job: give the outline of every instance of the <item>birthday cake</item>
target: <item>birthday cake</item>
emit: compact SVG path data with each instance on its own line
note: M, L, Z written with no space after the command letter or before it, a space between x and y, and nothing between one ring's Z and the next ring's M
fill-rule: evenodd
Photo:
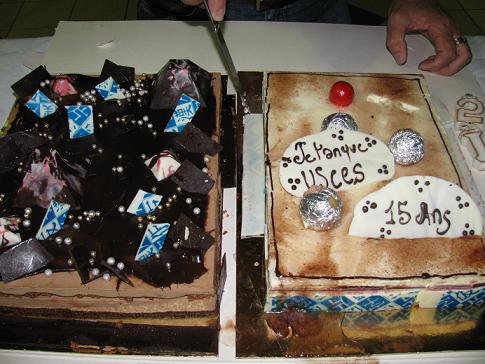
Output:
M268 73L264 81L266 129L267 190L266 215L266 265L267 289L266 312L277 312L289 309L300 309L312 312L327 311L353 312L404 309L415 307L452 309L472 305L479 306L485 304L485 256L481 202L471 197L450 148L446 134L435 117L423 77L418 75L369 75ZM330 88L342 81L350 90L338 90L336 98Z
M221 235L219 153L222 149L219 144L221 93L220 77L209 73L189 61L173 59L155 75L135 75L134 68L117 65L107 60L98 78L76 74L52 76L41 66L11 86L19 98L4 128L4 135L0 140L0 276L0 312L6 323L13 317L27 317L115 322L119 324L145 323L150 331L155 327L185 329L192 336L193 348L188 345L182 331L177 331L175 338L164 339L172 353L182 344L187 352L217 352L218 307L221 284L220 241Z

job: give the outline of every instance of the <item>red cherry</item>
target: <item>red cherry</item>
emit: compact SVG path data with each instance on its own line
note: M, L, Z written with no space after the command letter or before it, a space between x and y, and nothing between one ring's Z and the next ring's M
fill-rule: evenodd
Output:
M337 81L331 88L329 98L332 103L336 105L341 107L350 105L353 101L354 93L353 87L347 82L343 81Z

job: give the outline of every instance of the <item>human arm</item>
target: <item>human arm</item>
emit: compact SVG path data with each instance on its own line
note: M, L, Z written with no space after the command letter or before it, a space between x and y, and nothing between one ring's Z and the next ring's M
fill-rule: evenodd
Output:
M388 22L386 46L398 64L403 65L407 60L407 46L405 38L406 34L410 32L419 32L429 39L433 45L436 53L420 63L419 69L447 76L453 75L469 63L471 59L471 52L466 42L460 43L458 37L461 35L453 19L441 8L436 0L394 0L390 8Z

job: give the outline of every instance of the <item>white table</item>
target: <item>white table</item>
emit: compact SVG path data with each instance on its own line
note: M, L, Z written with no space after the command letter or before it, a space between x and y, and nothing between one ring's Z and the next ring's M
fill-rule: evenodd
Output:
M35 54L44 52L49 47L43 62L51 73L73 73L98 74L106 58L120 64L134 66L138 73L155 73L171 58L188 58L210 72L224 72L225 68L214 45L211 32L204 25L179 22L147 21L127 22L61 22L53 38L44 38L20 40L0 40L0 91L2 95L11 94L10 85L30 70L21 63L33 66L41 59ZM294 23L290 24L280 23L229 22L225 23L225 36L238 71L290 71L388 73L420 73L417 66L421 60L432 54L432 47L423 37L414 35L408 37L409 59L406 65L398 67L385 48L385 28L381 27ZM485 87L485 37L475 37L470 41L475 54L474 63L456 76L448 78L426 74L432 95L443 122L452 121L452 113L445 105L451 105L466 91L482 96L477 80ZM88 360L92 363L105 363L114 362L125 363L168 362L170 358L162 357L109 356L0 350L0 363L80 363ZM235 209L230 207L232 213L225 223L230 234L225 235L228 263L228 278L221 311L221 324L235 319L235 291L235 267L234 250L235 242ZM422 362L456 362L484 363L485 351L469 352L459 352L377 355L371 357L382 362L412 363L418 359ZM177 358L177 362L189 363L204 362L234 362L234 332L224 330L221 334L219 358ZM2 123L13 101L13 96L2 100L0 104L0 117ZM224 206L234 205L235 189L225 189ZM281 362L278 358L267 362Z

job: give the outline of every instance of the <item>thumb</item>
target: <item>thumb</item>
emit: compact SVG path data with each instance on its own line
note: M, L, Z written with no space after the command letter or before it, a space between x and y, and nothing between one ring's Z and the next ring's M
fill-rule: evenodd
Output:
M214 20L217 21L221 21L223 20L226 8L226 0L208 0L208 6Z
M399 19L394 18L390 17L388 22L386 47L394 58L397 64L401 65L407 62L407 45L405 40L406 30L406 23Z

